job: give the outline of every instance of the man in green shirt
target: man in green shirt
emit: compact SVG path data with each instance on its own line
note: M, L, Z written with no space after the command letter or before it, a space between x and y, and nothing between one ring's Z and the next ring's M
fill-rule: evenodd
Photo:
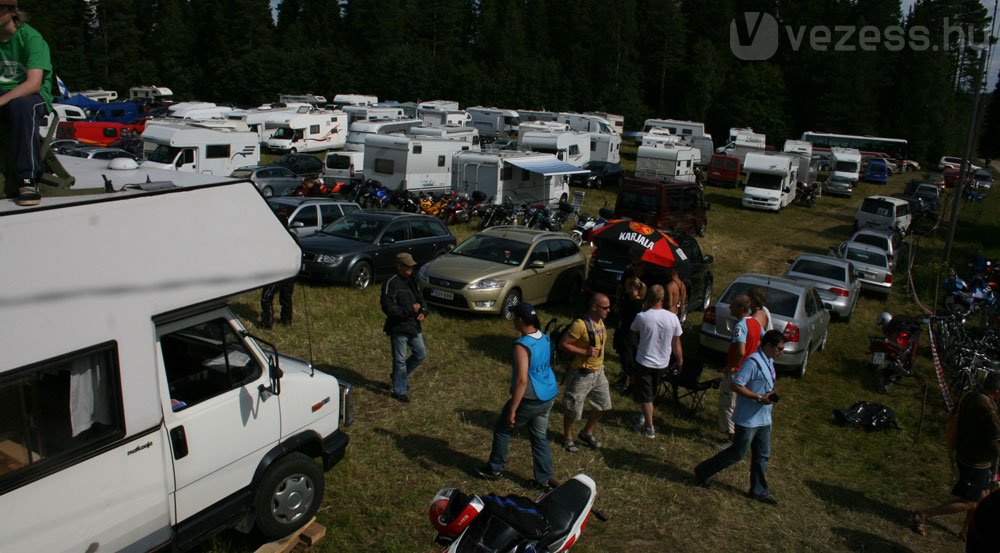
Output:
M40 152L39 122L51 107L52 69L48 45L38 32L26 23L25 14L19 10L17 0L0 0L0 114L8 123L11 133L11 147L13 151L19 188L16 203L23 206L39 205L40 199L37 184L42 168Z

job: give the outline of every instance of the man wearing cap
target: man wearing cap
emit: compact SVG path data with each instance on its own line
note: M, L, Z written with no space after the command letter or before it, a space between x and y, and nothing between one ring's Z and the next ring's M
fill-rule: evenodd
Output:
M18 195L15 201L19 205L26 206L39 205L40 199L37 184L42 168L40 153L39 121L51 109L52 69L49 48L46 42L36 30L27 24L25 14L19 10L17 0L0 0L0 115L9 127L17 177Z
M506 464L510 436L518 423L528 426L532 451L534 480L538 486L547 490L559 485L552 477L552 457L547 437L549 415L558 391L555 376L551 366L551 348L548 336L541 331L537 313L531 304L522 302L512 309L514 327L521 336L514 342L512 354L512 372L510 388L510 398L505 404L495 424L491 452L487 465L475 471L480 477L489 480L499 479Z
M392 371L391 376L393 389L392 397L404 403L409 403L408 377L427 356L422 334L421 323L425 318L424 304L413 272L417 263L410 253L399 253L395 259L396 274L384 282L381 290L380 305L387 318L383 329L390 339L392 355Z

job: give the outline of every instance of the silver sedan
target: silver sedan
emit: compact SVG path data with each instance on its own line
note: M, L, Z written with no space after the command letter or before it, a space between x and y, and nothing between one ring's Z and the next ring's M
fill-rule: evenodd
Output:
M893 275L887 252L880 248L870 245L852 241L846 241L833 250L834 256L852 262L859 272L862 289L878 293L888 297L892 289Z
M825 307L844 321L849 321L860 294L860 283L857 271L851 262L833 257L814 254L804 254L793 260L789 260L789 266L784 275L787 278L812 284L816 287Z

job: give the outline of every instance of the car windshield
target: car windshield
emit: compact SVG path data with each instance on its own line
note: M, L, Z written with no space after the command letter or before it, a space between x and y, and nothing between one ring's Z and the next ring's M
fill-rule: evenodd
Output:
M370 243L374 242L386 225L385 221L374 220L358 216L346 216L324 227L319 233Z
M858 166L857 162L851 161L837 161L834 166L833 170L836 172L841 172L856 173L858 170Z
M885 237L868 234L858 234L851 239L854 241L863 244L874 246L888 251L889 240Z
M727 290L720 299L719 302L725 304L730 304L733 298L738 295L745 295L751 287L763 287L766 291L766 300L765 305L772 314L791 319L794 318L799 300L799 296L792 292L767 286L768 285L749 282L739 281L733 283Z
M782 175L767 174L761 173L750 173L746 180L746 188L753 188L771 190L780 190L783 180Z
M156 148L148 155L147 160L157 163L172 164L176 158L181 149L160 144L156 146Z
M843 266L823 262L815 260L797 260L790 271L793 272L807 274L817 276L822 278L844 282L846 279L846 272Z
M475 235L464 241L451 252L456 255L470 257L515 266L519 266L528 252L528 244L499 237L486 235Z
M851 261L861 264L879 267L887 267L888 265L886 256L881 253L852 248L848 248L846 258Z

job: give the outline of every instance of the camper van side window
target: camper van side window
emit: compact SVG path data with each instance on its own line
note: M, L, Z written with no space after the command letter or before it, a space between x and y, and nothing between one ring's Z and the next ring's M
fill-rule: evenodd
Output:
M447 156L441 155L439 156L438 157L438 161L437 166L440 167L445 167L446 157Z
M262 370L255 357L251 354L226 320L221 317L161 336L160 345L173 412L180 411L256 380L261 376Z
M375 158L374 169L375 173L388 174L393 174L394 170L394 160L379 158Z
M317 123L317 125L311 125L309 128L309 133L312 135L318 134L320 131L320 127Z
M206 145L206 158L211 159L223 158L228 159L230 156L230 146L227 144L220 145Z
M574 156L579 155L580 153L580 149L578 145L574 144L569 146L568 151L569 155Z
M413 154L421 154L422 152L422 145L418 144L414 144L416 145L413 145Z
M590 143L590 151L596 151L597 146L597 142L592 140Z
M25 483L41 472L48 472L84 459L98 448L124 436L124 423L116 343L110 343L41 363L25 369L8 372L0 382L0 494Z

